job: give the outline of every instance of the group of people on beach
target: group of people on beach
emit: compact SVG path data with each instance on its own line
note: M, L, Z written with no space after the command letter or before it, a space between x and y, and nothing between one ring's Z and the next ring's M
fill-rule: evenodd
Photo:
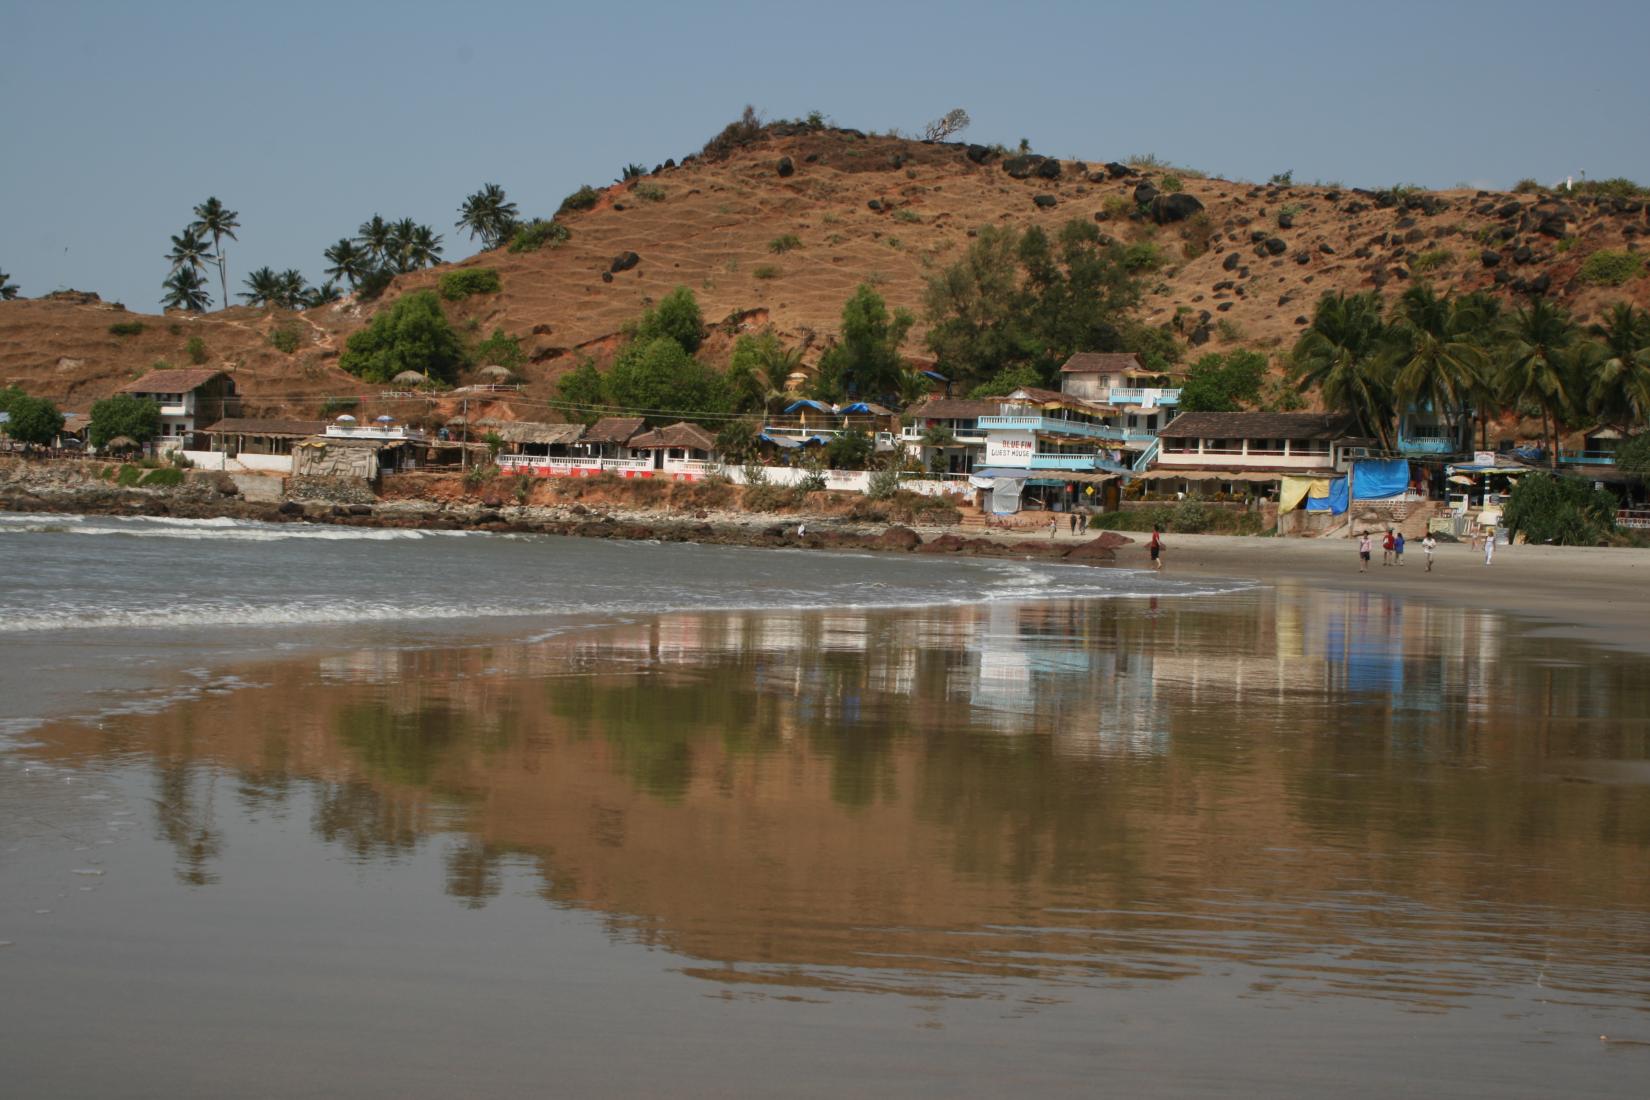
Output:
M1404 534L1389 526L1386 530L1382 540L1383 566L1402 566L1406 543ZM1366 572L1371 562L1373 549L1373 537L1371 532L1365 528L1359 535L1358 547L1360 562L1359 572ZM1434 552L1438 543L1430 531L1424 537L1421 544L1425 557L1427 573L1433 570Z

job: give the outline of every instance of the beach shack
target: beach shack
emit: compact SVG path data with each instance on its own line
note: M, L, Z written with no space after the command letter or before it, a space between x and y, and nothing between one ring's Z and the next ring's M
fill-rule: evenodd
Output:
M524 421L509 421L489 418L478 421L476 428L484 434L495 434L505 443L494 461L504 471L549 474L553 467L564 466L575 457L575 447L582 438L586 430L583 424L551 423Z
M636 435L628 443L633 455L647 458L653 471L666 474L677 480L695 480L708 476L720 468L714 437L697 425L685 422L674 424Z
M189 450L185 454L200 468L257 470L289 474L293 468L292 456L295 449L305 439L323 434L327 426L327 421L278 418L236 418L222 419L202 430L209 444L205 452Z
M1344 475L1361 441L1352 435L1352 418L1337 413L1198 412L1180 414L1158 432L1159 446L1150 469L1138 475L1144 497L1180 499L1188 496L1241 501L1254 497L1281 498L1285 477L1306 481L1330 480Z

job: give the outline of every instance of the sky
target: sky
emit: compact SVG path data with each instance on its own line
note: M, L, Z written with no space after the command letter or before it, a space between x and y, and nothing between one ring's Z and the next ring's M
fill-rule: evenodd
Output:
M29 298L63 288L90 290L144 312L157 310L170 240L208 195L239 212L242 229L227 250L232 295L252 267L299 268L313 283L323 279L323 250L375 213L427 223L444 235L447 260L477 251L455 222L460 201L484 182L501 183L524 215L549 214L580 184L606 185L631 161L651 165L694 151L750 103L772 119L820 111L844 127L911 130L959 105L974 121L963 137L1098 162L1146 152L1220 176L1258 180L1289 169L1298 183L1509 187L1518 180L1624 176L1650 182L1649 4L1574 0L1565 4L1416 2L1002 2L656 3L286 2L281 4L0 0L0 266Z

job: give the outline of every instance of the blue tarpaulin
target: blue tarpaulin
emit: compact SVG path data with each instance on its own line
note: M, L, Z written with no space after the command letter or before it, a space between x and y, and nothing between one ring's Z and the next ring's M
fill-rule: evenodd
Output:
M759 440L770 443L782 448L799 448L802 444L795 440L787 437L771 435L764 433L758 436Z
M1348 495L1347 478L1334 478L1330 483L1329 494L1325 497L1307 497L1305 509L1309 512L1319 512L1326 511L1337 515L1345 513L1348 507Z
M804 409L830 414L834 414L836 410L830 405L813 399L800 399L789 405L783 412L789 414Z
M1401 495L1409 488L1409 464L1405 459L1388 460L1368 460L1358 461L1353 464L1352 479L1352 495L1359 500L1379 500Z

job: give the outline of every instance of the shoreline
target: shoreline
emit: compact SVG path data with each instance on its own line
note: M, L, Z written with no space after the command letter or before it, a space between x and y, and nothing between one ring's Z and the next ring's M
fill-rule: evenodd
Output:
M858 521L832 515L634 508L615 504L503 505L425 500L329 501L249 501L217 491L210 482L192 482L181 492L117 488L109 485L35 486L13 482L0 488L0 510L23 514L147 516L430 530L462 530L770 548L863 551L1038 560L1053 563L1150 568L1143 540L1106 531L1015 532ZM1166 533L1163 576L1186 575L1386 594L1502 613L1579 640L1642 653L1650 649L1650 553L1635 548L1526 546L1499 547L1492 566L1466 544L1440 543L1431 574L1416 542L1401 567L1374 563L1362 574L1352 541Z

